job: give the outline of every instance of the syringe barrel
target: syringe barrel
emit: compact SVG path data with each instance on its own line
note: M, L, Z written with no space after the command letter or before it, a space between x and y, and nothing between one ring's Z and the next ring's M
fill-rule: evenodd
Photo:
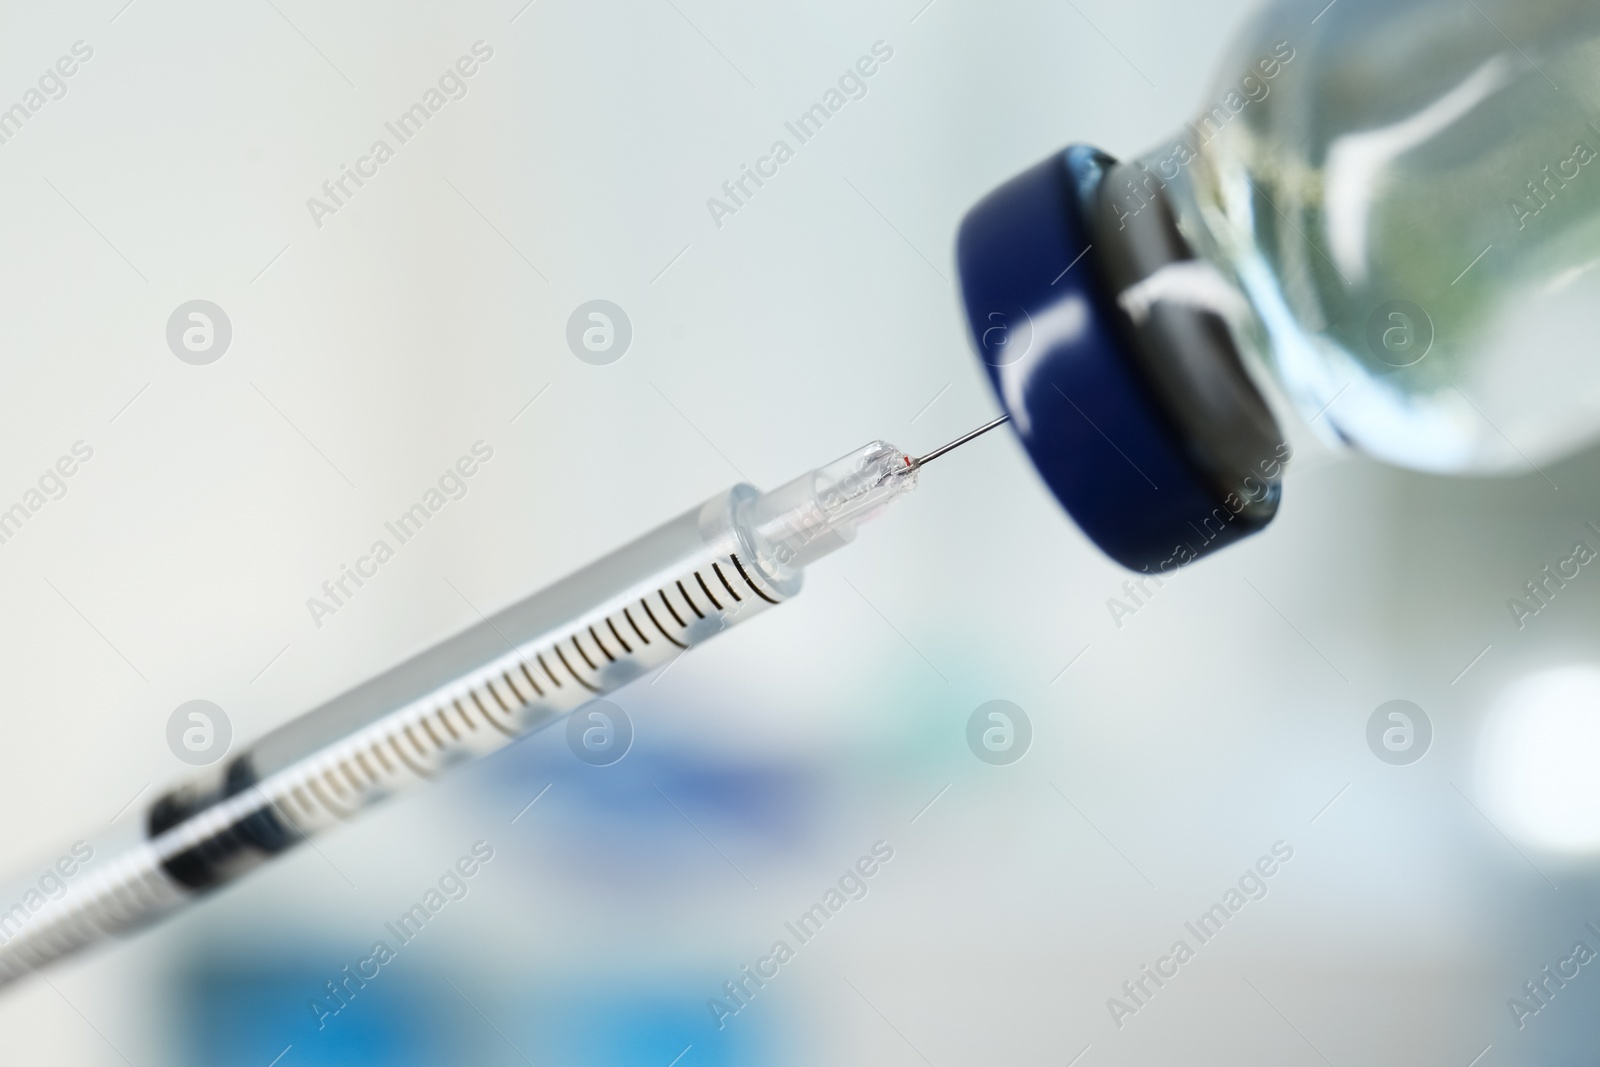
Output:
M181 905L193 892L212 888L375 802L432 778L449 765L485 755L666 663L732 625L795 595L801 586L798 569L763 567L735 515L760 494L749 485L738 485L583 568L272 731L210 773L162 795L147 812L147 840L100 847L60 898L36 896L42 907L0 922L0 984L102 936L133 928Z
M582 569L272 731L204 777L162 795L147 812L147 839L102 853L59 898L46 899L11 927L0 914L0 985L100 937L145 923L384 798L429 780L450 765L488 754L663 665L718 633L799 593L803 565L853 539L855 526L916 485L915 472L905 454L879 441L765 495L741 483Z
M269 733L231 760L216 779L167 794L151 811L151 829L173 878L192 889L205 888L227 880L252 863L350 817L372 803L432 778L449 765L488 754L653 670L712 636L798 592L800 573L763 571L737 518L742 505L760 494L741 484L534 594ZM208 825L206 815L221 816L221 825Z

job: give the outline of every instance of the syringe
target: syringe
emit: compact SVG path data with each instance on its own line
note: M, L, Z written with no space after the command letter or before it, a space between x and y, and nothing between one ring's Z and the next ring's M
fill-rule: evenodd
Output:
M0 900L0 985L105 937L147 924L386 797L433 778L448 766L488 754L673 660L725 629L797 595L805 566L853 541L858 526L915 486L921 465L1006 421L1006 415L918 459L878 440L765 494L741 483L622 548L267 734L211 774L161 795L147 810L144 836L118 851L104 845L54 900L34 890Z

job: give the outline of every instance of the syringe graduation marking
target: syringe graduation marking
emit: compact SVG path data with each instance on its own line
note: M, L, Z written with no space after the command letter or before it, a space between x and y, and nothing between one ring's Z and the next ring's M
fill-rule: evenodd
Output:
M426 759L427 753L421 743L412 731L412 724L406 723L403 727L403 731L414 747L419 757Z
M544 692L529 670L525 661L519 661L519 668L527 679L537 696L542 697Z
M542 653L536 653L536 659L545 672L558 690L563 684L542 658Z
M697 618L703 620L706 616L695 603L689 595L681 579L675 583L678 590Z
M687 649L686 645L671 636L661 624L646 600L641 599L640 602L650 619L661 633L668 641L682 649ZM665 603L665 596L658 591L658 595L662 595L663 602Z
M723 610L722 604L716 600L709 587L700 573L696 570L694 577L707 597L711 602L715 609L719 611Z
M724 587L735 602L742 602L742 598L734 589L720 569L720 565L714 562L712 566L714 572Z
M658 589L657 594L671 615L681 628L687 630L687 625L668 599L664 589ZM663 630L664 635L667 631Z
M619 644L623 649L625 654L631 655L633 651L631 647L623 637L611 618L607 617L605 621L608 627Z
M312 779L307 783L310 794L324 809L337 814L337 809L332 801L319 786L316 779Z
M519 737L518 733L502 724L497 716L494 716L485 712L485 719L490 725L500 732L511 738ZM509 716L510 712L507 707L506 711Z
M431 774L418 765L404 750L400 745L398 735L390 737L390 744L402 762L412 771L422 778L432 778ZM420 754L422 750L414 735L409 724L405 724L403 731Z
M630 625L643 643L647 646L651 643L649 638L638 625L631 615L630 609L626 607L623 610L624 615Z
M598 671L598 667L583 648L580 643L578 634L574 634L571 638L571 642L583 660L591 670Z
M428 718L425 717L419 720L424 732L433 743L436 749L442 751L446 747L435 732Z
M448 717L446 707L439 707L434 714L453 741L460 741L462 735ZM453 707L464 722L467 715L462 708L459 699L452 701Z
M528 702L514 682L510 675L509 669L501 673L506 685L510 689L516 700L519 706L524 705ZM509 708L505 709L509 712Z
M558 658L575 680L586 689L596 693L602 692L586 680L575 671L558 645L554 648Z
M776 605L780 602L763 591L753 582L740 561L737 555L730 555L730 559L741 576L756 594L768 603Z

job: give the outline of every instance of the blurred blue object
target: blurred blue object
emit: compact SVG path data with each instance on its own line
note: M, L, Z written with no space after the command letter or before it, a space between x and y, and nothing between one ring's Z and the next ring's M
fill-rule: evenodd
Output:
M754 1067L781 1062L774 1053L778 1044L762 1026L760 1017L741 1018L739 1026L718 1031L712 1028L702 1003L685 1000L685 991L716 988L711 976L675 976L652 987L642 984L637 977L619 975L615 984L600 981L577 993L567 987L532 996L517 1041L536 1063L577 1064L593 1067Z
M325 964L319 969L316 960L326 954L306 944L302 954L252 964L244 958L197 966L179 986L184 1009L177 1022L182 1032L183 1063L201 1067L263 1067L281 1055L275 1067L367 1067L416 1067L462 1061L461 1056L482 1044L456 1010L440 1010L441 996L456 996L441 979L419 971L420 976L399 974L361 990L360 998L318 1030L308 1003L330 977Z
M370 986L319 1031L305 1003L328 977L311 963L321 952L305 943L301 964L286 955L253 967L240 958L221 965L201 964L181 981L184 1009L177 1019L184 1063L198 1067L377 1067L407 1067L444 1064L580 1064L590 1067L703 1067L775 1064L769 1030L757 1016L720 1032L711 1028L702 1005L685 992L715 987L711 975L671 975L647 986L634 974L588 980L585 988L550 987L550 974L500 991L483 1006L499 1020L492 1024L439 973L422 968Z
M663 832L692 832L685 819L779 851L803 840L818 818L826 770L802 759L747 758L711 752L661 736L644 725L631 751L615 764L598 768L584 764L570 754L558 730L545 731L495 753L473 772L477 787L493 795L495 808L519 807L550 782L567 814L553 826L587 852L596 833L625 838L635 847L654 851L664 843Z

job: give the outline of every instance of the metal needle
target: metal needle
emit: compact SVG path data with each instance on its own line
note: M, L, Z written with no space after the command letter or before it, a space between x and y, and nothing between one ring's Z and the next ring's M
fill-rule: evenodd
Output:
M959 437L952 441L918 458L912 459L908 465L911 469L919 468L923 465L999 426L1010 420L1010 414L1003 415L984 425Z

